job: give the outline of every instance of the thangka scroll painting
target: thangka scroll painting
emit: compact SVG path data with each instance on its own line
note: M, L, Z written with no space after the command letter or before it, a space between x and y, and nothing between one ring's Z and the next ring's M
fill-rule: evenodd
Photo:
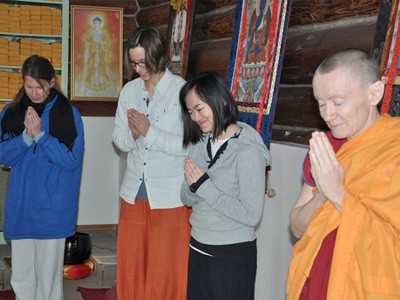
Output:
M171 72L182 77L185 77L187 68L187 61L190 47L194 8L194 0L171 0L170 16L168 25L167 40L168 46L167 51L167 55L169 62L169 68Z
M287 0L238 0L231 51L228 69L227 81L239 107L241 120L253 126L261 135L268 148L270 144L272 127L283 55L291 2Z
M381 113L388 113L395 116L400 116L400 38L398 34L400 18L400 11L399 0L381 0L377 22L372 52L373 57L380 63L381 70L386 82L385 92L381 107Z

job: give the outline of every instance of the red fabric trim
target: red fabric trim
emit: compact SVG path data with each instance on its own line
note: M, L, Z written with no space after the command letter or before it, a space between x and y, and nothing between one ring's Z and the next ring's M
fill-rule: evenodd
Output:
M193 13L192 8L192 1L186 1L186 13L187 11L186 22L185 35L183 44L182 55L182 62L181 67L180 76L184 77L185 75L186 66L187 62L188 55L187 55L189 44L190 42L187 40L191 38L191 25Z
M274 44L273 42L275 38L277 28L278 12L279 8L278 1L274 1L273 6L269 36L268 41L268 50L265 65L266 68L264 74L264 84L265 88L262 91L260 102L257 122L256 127L257 132L261 132L261 125L263 117L263 113L267 91L271 85L267 84L269 76L272 76L271 72L272 68L272 64L268 65L271 59L271 55ZM269 70L266 69L269 65Z
M397 73L397 64L399 57L400 45L400 41L399 34L396 35L395 43L393 51L393 55L390 63L390 67L388 72L386 88L385 90L384 97L381 110L381 113L384 114L388 113L390 105L392 95L392 91L395 80Z
M337 228L332 231L325 237L323 241L320 249L315 259L311 270L308 278L303 287L303 289L299 300L323 300L327 299L327 293L329 281L330 273L331 266L335 243L336 236L337 232Z
M233 91L233 96L235 100L237 97L237 85L238 85L241 68L242 63L243 49L242 45L243 45L246 35L246 30L244 30L240 29L240 33L239 40L237 44L237 47L238 51L236 57L236 61L238 61L234 64L237 66L234 71L235 72L233 76L234 80L233 81L233 85L231 90ZM243 6L244 12L242 12L242 17L241 24L247 24L247 6L246 1L243 1Z

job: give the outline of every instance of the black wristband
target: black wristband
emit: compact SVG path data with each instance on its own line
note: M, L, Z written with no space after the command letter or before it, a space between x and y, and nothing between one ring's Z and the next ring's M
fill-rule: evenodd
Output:
M197 181L189 186L189 188L191 192L196 193L197 189L208 179L209 179L209 175L206 173L204 173Z

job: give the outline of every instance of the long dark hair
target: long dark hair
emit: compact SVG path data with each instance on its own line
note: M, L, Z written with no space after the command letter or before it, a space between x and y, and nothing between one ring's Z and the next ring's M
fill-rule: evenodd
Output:
M23 86L13 101L5 112L1 121L1 132L0 141L3 142L21 134L25 127L24 122L25 116L25 112L28 106L32 106L40 116L48 103L57 97L57 99L50 110L49 115L49 134L57 138L59 142L65 144L69 151L72 150L77 133L74 121L74 116L72 106L68 99L60 92L60 88L55 79L55 71L50 61L43 57L34 55L25 60L22 67L22 74L24 81L28 75L33 78L47 93L46 98L42 103L33 103L26 94ZM53 86L47 91L47 84L54 82Z
M53 88L60 92L60 88L55 78L56 74L55 70L53 66L49 60L41 56L37 55L33 55L26 59L23 64L21 72L22 74L22 79L25 80L25 77L28 76L32 77L43 89L46 82L48 83L53 79L55 80ZM9 104L11 108L15 107L20 101L22 97L25 92L24 86L22 86L14 98L13 102Z
M131 62L129 56L129 50L138 47L143 47L145 51L145 63L147 71L151 74L158 73L166 70L166 57L167 47L165 39L157 29L152 27L138 27L134 32L127 40L124 55L124 76L126 80L130 80L134 72L133 68L131 66Z
M212 135L213 133L213 139L217 138L222 132L226 130L228 126L237 122L239 116L239 112L235 101L225 81L221 75L214 71L200 72L199 74L187 81L180 91L180 102L182 110L183 125L184 127L183 146L187 147L190 142L194 144L202 140L203 134L200 127L192 120L186 105L185 98L189 91L193 89L203 102L209 105L213 113L213 117L214 121Z

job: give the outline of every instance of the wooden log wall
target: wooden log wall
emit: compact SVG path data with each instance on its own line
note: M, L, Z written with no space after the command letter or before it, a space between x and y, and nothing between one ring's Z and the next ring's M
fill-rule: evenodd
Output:
M316 129L326 129L325 125L319 116L317 107L312 93L311 82L314 71L318 64L332 51L346 47L357 47L369 52L371 48L375 31L376 20L379 8L379 0L335 0L331 1L323 0L292 0L288 31L284 54L272 139L303 144L307 144L310 133ZM215 70L226 76L230 51L236 7L236 0L196 0L191 47L188 60L188 75L207 70ZM136 27L145 25L157 27L161 32L166 33L170 6L168 0L113 0L112 7L124 7L124 40L128 37ZM77 105L84 115L114 115L117 103L81 102ZM70 0L71 4L102 6L111 6L109 0Z
M283 62L279 92L276 110L273 137L277 140L285 140L297 143L308 144L310 133L316 129L326 129L326 125L319 116L317 104L313 97L311 84L314 71L319 64L328 54L337 49L349 47L360 48L367 52L371 51L375 31L376 21L379 9L379 0L366 1L362 0L352 1L338 0L336 1L293 1Z

